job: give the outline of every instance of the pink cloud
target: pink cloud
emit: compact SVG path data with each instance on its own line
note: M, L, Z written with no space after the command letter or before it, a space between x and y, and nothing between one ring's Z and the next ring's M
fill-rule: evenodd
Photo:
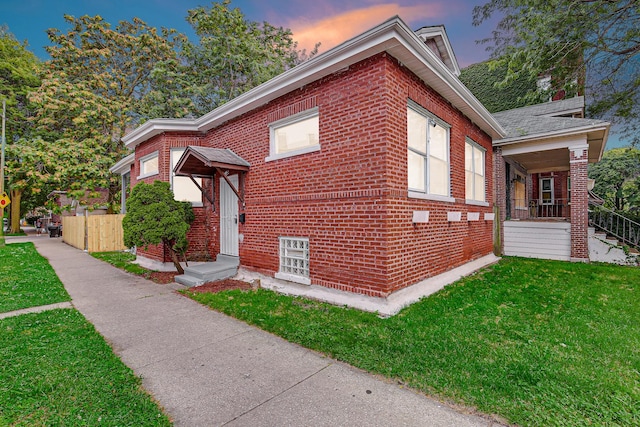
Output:
M418 23L426 25L437 25L441 23L433 20L445 16L445 9L441 3L434 2L417 6L403 6L396 3L390 3L352 10L313 21L301 18L292 20L286 25L293 31L293 38L299 43L297 48L311 50L316 42L321 42L320 50L325 51L375 26L396 15L408 23Z

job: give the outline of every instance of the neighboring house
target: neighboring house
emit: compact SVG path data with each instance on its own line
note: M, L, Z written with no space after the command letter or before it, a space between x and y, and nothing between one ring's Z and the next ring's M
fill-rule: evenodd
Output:
M459 68L443 27L426 27L415 33L397 16L255 88L198 119L156 119L145 123L122 138L128 148L135 150L135 156L119 163L116 173L130 173L132 187L139 181L170 181L177 199L191 201L197 217L189 233L189 259L237 259L243 275L261 278L263 286L391 314L410 300L414 300L496 259L493 253L493 139L501 140L506 134L497 121L457 78ZM165 248L161 247L138 248L139 258L159 262L169 262ZM405 302L388 305L398 296L403 296Z
M496 203L500 210L501 222L501 241L504 254L551 259L589 261L588 232L588 214L589 184L587 177L587 165L600 160L607 140L610 124L606 122L584 118L584 97L576 97L497 113L493 115L507 132L506 137L493 140L494 150Z
M48 198L53 200L54 204L58 206L60 214L52 214L50 220L53 222L61 222L62 216L84 216L85 212L90 215L102 215L107 214L108 190L104 189L97 189L92 196L89 191L86 191L82 201L80 201L68 195L67 191L55 190L48 194Z

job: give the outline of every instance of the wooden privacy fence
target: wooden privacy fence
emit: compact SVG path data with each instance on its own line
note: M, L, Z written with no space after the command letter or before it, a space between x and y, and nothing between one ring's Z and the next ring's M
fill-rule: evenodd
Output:
M109 215L73 216L62 217L63 235L63 241L74 247L91 252L100 252L124 250L127 249L124 244L123 237L122 219L124 218L124 214Z

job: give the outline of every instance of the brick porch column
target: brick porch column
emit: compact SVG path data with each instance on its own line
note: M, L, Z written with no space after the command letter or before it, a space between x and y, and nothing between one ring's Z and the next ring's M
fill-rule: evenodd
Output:
M504 245L504 233L503 226L506 219L506 190L505 163L502 154L502 147L495 147L493 153L494 186L494 204L499 210L499 215L496 216L494 220L494 254L497 256L502 256Z
M571 201L571 261L578 262L589 262L588 234L588 200L587 177L588 153L588 144L569 147L570 159Z

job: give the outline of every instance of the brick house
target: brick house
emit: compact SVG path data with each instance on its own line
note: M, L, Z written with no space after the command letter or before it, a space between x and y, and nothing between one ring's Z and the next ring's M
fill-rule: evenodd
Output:
M122 139L136 154L117 165L115 172L130 175L131 187L140 181L169 180L178 199L191 201L197 217L189 233L189 259L239 263L242 278L259 277L263 286L387 314L498 258L493 255L493 161L492 140L506 136L498 122L457 78L459 68L443 27L427 27L414 32L397 16L255 88L198 119L154 119L140 126ZM162 263L170 261L163 246L138 251L139 259Z

